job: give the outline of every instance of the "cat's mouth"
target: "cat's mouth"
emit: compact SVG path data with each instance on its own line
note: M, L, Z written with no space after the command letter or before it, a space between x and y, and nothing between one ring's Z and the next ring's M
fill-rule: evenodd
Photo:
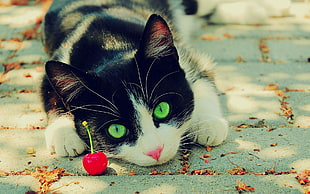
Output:
M178 149L177 146L173 147L161 145L154 149L150 151L144 151L131 148L133 147L129 147L123 148L123 149L121 154L116 157L122 159L123 159L140 166L151 166L160 165L165 163L171 160L176 154Z

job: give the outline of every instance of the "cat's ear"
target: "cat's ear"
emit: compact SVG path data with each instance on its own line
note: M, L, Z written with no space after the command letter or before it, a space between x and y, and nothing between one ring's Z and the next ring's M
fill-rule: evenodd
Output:
M160 58L164 57L171 56L178 60L178 56L177 51L174 45L173 37L170 29L168 25L164 19L161 16L154 14L152 15L151 15L146 24L140 44L140 46L138 52L140 54L144 57L147 58Z
M47 77L50 83L56 92L62 100L65 106L67 106L77 97L79 93L86 89L87 87L85 84L86 73L83 72L71 66L61 62L57 61L48 61L45 66L45 69Z

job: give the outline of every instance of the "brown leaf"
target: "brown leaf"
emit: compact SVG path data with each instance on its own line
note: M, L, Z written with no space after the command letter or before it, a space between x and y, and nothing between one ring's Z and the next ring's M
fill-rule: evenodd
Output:
M248 172L243 168L235 168L231 169L228 169L226 170L229 174L234 175L244 175Z
M278 145L278 143L277 142L272 144L269 146L274 147Z
M27 5L28 4L28 0L11 0L11 5Z
M207 147L205 148L207 152L210 152L213 148L214 147L207 145L209 146L205 146Z
M243 192L247 192L248 191L253 192L255 191L254 187L247 186L246 183L243 182L239 180L236 180L237 186L235 187L239 193Z
M264 89L264 90L269 91L273 91L278 89L279 87L277 84L273 83L269 83Z

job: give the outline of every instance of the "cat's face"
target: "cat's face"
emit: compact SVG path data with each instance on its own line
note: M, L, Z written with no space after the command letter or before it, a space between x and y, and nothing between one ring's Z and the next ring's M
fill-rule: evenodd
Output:
M160 17L152 18L148 22L138 51L131 54L124 55L116 64L108 65L101 71L85 73L71 66L58 62L52 61L47 63L46 68L49 79L69 111L73 114L78 134L89 145L89 141L86 129L82 126L82 121L87 121L91 131L95 150L105 152L108 156L123 159L142 166L147 166L161 164L168 161L174 157L182 142L182 137L188 126L188 122L194 109L193 94L189 85L185 78L185 74L179 65L177 52L167 25Z
M159 164L166 162L175 156L179 148L182 136L187 127L187 123L193 110L193 96L190 88L185 79L183 71L174 64L169 64L164 60L154 61L147 71L142 68L137 69L134 61L121 65L124 69L119 72L128 72L131 76L122 76L118 74L112 74L112 76L105 76L109 81L101 79L92 82L102 86L98 87L90 83L90 88L94 88L94 93L87 90L74 100L79 104L72 103L71 108L72 112L75 116L75 121L78 132L87 143L88 140L85 128L80 124L85 120L89 122L89 126L93 133L93 139L95 143L95 150L102 151L113 157L120 158L144 166ZM132 67L128 69L127 65Z

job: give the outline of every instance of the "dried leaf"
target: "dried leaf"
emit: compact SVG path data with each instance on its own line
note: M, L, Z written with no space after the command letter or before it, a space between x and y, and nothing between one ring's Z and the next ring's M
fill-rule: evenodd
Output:
M254 187L249 186L245 185L247 184L239 180L236 180L237 186L235 187L239 193L245 192L250 191L248 192L253 192L255 191Z
M205 148L207 152L210 152L213 148L214 147L207 145L209 146L205 146L207 147Z
M11 5L28 5L28 0L11 0Z
M229 33L224 33L223 36L231 39L236 37L234 37L234 36Z
M266 129L267 133L268 132L275 130L277 128L270 128Z
M278 143L277 142L272 144L269 146L274 147L278 145Z
M220 40L220 38L213 35L203 35L201 38L201 40L206 40L211 41L216 40Z
M134 170L130 170L129 174L127 174L131 176L136 175L135 171Z
M2 170L0 170L0 177L3 176L8 176L9 174L9 173Z
M264 90L269 91L273 91L278 90L279 86L277 84L273 83L269 83L264 89Z
M244 175L248 172L243 168L235 168L231 169L228 169L226 170L229 174L234 175Z

